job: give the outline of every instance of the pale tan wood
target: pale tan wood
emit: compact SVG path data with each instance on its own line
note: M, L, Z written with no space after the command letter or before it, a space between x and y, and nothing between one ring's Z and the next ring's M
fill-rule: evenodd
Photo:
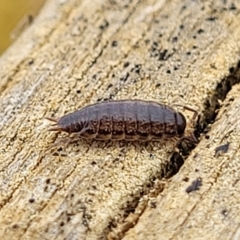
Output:
M203 139L187 160L180 172L167 182L161 182L160 176L165 173L174 145L172 141L145 144L117 142L110 143L86 141L80 140L62 149L55 148L48 150L52 143L68 137L66 135L47 132L50 122L43 119L48 116L58 117L91 103L111 97L115 99L132 98L148 99L172 105L177 104L188 105L198 109L200 113L204 110L206 100L212 96L218 83L229 74L229 69L237 66L240 50L239 3L235 1L236 10L230 2L214 1L201 2L187 0L160 1L156 0L146 1L73 1L49 0L32 25L0 59L0 86L1 92L0 103L0 144L0 239L100 239L125 237L125 239L213 239L230 239L237 235L237 228L239 223L238 184L238 132L232 131L223 141L230 141L230 151L219 158L214 157L214 150L231 127L238 130L238 98L223 109L211 131L209 140ZM185 190L196 177L203 177L203 186L198 191L187 194ZM154 187L150 188L155 178L159 178ZM238 90L233 90L233 96L237 95ZM129 214L136 206L136 213ZM189 121L191 116L186 112ZM188 182L182 180L188 178Z
M240 85L236 85L229 94L222 107L215 123L213 124L209 133L210 139L203 138L198 147L194 150L189 158L178 174L174 176L168 186L155 200L156 208L147 207L136 225L127 234L123 239L158 239L161 235L161 239L239 239L240 208L239 205L239 180L240 176L239 165L240 154L239 147L239 135L240 127L239 122L240 100L239 96L240 90ZM198 191L194 191L186 194L186 190L196 178L202 178L202 185ZM229 143L229 151L216 156L216 147L220 146Z

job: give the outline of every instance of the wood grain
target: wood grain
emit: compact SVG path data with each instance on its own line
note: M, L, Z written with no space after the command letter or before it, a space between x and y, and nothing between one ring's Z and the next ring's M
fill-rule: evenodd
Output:
M0 239L186 239L239 239L239 206L238 202L239 156L239 86L235 85L223 102L219 101L221 108L216 120L209 128L208 137L203 134L200 142L187 159L178 173L169 180L161 179L170 175L169 163L175 142L170 141L145 144L118 142L95 142L80 140L66 146L49 148L55 143L68 138L64 133L58 134L47 131L51 123L44 117L58 117L89 104L110 99L136 99L153 100L170 105L179 104L191 106L198 109L203 119L207 109L213 112L218 99L213 100L217 90L227 92L231 87L223 85L223 80L232 74L238 83L238 64L240 53L240 5L238 1L209 1L171 0L127 1L49 0L33 23L0 59L0 130ZM202 184L197 191L187 193L186 189L197 178L202 178ZM229 152L215 156L216 147L229 142ZM190 115L185 111L186 116L190 121ZM193 130L188 127L188 133Z

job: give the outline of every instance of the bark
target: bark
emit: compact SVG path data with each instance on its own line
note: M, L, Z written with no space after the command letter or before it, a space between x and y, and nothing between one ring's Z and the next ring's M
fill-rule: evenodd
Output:
M176 239L240 239L240 209L239 205L240 171L239 131L240 121L238 117L240 108L238 63L240 50L240 4L236 1L209 1L171 0L127 1L49 0L33 23L0 59L0 129L0 239ZM67 134L47 131L51 124L45 117L59 117L89 104L110 99L123 99L127 98L151 100L170 105L179 104L197 109L201 117L197 131L202 133L196 148L186 157L173 153L174 141L141 143L123 142L102 142L81 140L62 146L50 146L70 138ZM184 111L187 121L191 120L192 112ZM187 125L186 135L192 133L191 124ZM224 146L222 151L215 151L220 146ZM184 158L184 165L177 171Z

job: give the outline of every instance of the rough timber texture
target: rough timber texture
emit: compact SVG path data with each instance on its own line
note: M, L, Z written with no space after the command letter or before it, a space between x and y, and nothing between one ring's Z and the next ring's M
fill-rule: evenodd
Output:
M192 106L203 113L206 107L213 108L212 96L216 95L215 89L222 86L221 81L236 69L240 54L240 1L202 1L181 0L161 1L157 0L141 1L134 0L130 1L49 0L34 23L0 59L0 130L0 239L206 239L239 239L240 233L239 180L240 176L239 151L239 117L240 101L238 84L232 88L207 136L202 139L178 173L168 181L163 182L159 176L168 176L167 166L174 146L173 141L145 144L117 142L95 142L80 140L62 149L57 147L48 150L52 143L68 137L64 134L51 133L46 131L50 124L44 117L51 116L57 117L91 103L108 99L136 98L153 100L171 105L179 104ZM187 193L186 189L198 178L202 178L202 184L197 191ZM215 157L215 148L226 143L230 143L228 152Z

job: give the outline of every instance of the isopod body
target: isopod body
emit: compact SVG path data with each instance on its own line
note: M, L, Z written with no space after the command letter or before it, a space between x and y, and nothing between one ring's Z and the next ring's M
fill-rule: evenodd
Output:
M143 141L159 140L167 138L183 138L186 126L186 120L183 114L166 105L163 105L153 101L135 100L117 100L115 101L101 102L84 107L81 109L66 115L58 119L50 118L46 118L55 122L55 127L48 130L53 131L64 131L68 133L78 133L81 138L101 140L123 140L132 141L136 140Z

